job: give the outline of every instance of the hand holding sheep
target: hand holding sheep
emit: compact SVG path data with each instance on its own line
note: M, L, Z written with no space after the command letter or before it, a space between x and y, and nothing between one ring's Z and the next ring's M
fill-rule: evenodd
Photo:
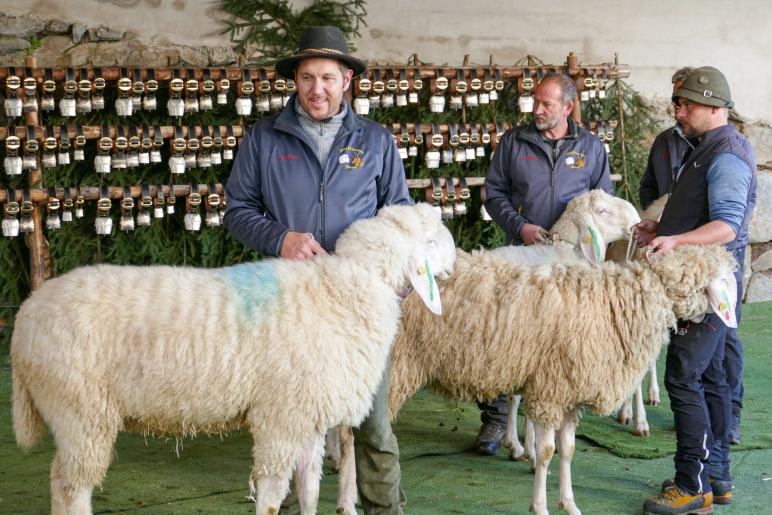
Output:
M301 260L312 258L318 255L325 255L328 253L315 240L312 234L289 231L286 235L282 244L280 255L283 258Z

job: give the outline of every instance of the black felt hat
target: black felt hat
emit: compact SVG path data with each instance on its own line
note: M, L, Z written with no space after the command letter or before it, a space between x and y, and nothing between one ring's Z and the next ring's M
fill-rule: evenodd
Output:
M296 51L291 55L276 62L275 67L278 74L288 79L294 79L294 73L297 63L303 59L316 58L329 58L339 60L353 70L354 77L365 71L367 67L366 62L348 54L348 46L344 35L341 30L333 26L312 26L304 29L300 37Z

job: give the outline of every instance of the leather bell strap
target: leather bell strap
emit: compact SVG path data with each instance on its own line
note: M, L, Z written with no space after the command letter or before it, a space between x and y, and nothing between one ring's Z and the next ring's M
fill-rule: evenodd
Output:
M156 149L160 149L163 145L164 142L162 134L160 125L155 125L154 128L153 140L153 144Z
M386 90L390 92L395 92L398 87L398 83L395 77L393 69L386 69Z
M413 73L413 83L412 85L413 89L417 91L422 89L423 87L423 81L421 77L420 69L418 68L414 68Z
M399 91L404 93L409 90L409 84L407 72L406 68L399 69L399 78L398 87Z
M437 149L441 148L444 142L443 137L441 133L440 127L438 123L432 123L432 136L430 142L430 148L434 148Z
M153 146L153 141L150 136L150 132L148 124L143 124L141 128L141 146L144 151L149 151Z
M423 143L424 139L422 128L420 120L415 122L414 127L414 141L416 145L419 145Z
M454 179L452 177L448 177L445 179L446 193L446 198L448 202L454 202L456 199L456 195L454 183Z
M59 132L59 149L64 152L65 151L69 151L70 147L70 140L68 132L68 126L61 124Z
M26 125L26 133L25 152L32 154L37 152L39 147L36 135L35 126L31 125Z
M249 69L242 69L242 74L241 95L248 96L254 93L254 84L251 79Z

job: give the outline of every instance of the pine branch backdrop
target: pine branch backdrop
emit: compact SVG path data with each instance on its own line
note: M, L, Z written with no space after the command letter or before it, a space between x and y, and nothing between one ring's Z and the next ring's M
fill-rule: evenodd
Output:
M186 232L180 213L157 220L149 227L127 232L114 230L112 236L98 237L94 232L95 203L87 202L85 218L45 233L51 255L50 266L55 276L79 266L101 263L144 265L156 264L216 267L260 258L257 254L246 249L222 228ZM362 0L337 1L317 0L308 8L296 12L288 1L223 0L222 9L232 17L224 21L237 49L256 47L261 53L263 66L291 52L302 28L307 25L336 25L352 40L365 24L366 2ZM625 141L617 135L611 145L611 173L624 173L624 178L617 186L618 194L636 203L638 184L648 156L648 142L656 126L653 110L637 92L620 79L609 84L606 99L583 104L583 117L587 120L618 120L624 115ZM218 166L188 170L180 177L171 175L165 160L169 156L164 148L164 163L104 175L94 173L95 144L88 144L84 161L43 171L43 182L32 187L95 185L120 186L142 184L203 183L226 182L230 171L230 161ZM28 251L23 238L0 238L0 319L6 320L7 327L0 341L0 356L6 361L14 313L29 293ZM504 234L495 224L481 221L479 188L474 188L468 215L447 221L458 246L466 250L478 247L495 247L504 243ZM431 113L428 108L429 91L424 87L418 105L372 110L369 117L382 123L438 123L461 120L459 112ZM517 90L510 81L497 102L466 111L466 122L506 121L512 123L526 123L530 117L517 111ZM209 111L185 114L184 125L257 123L261 113L255 113L243 120L235 113L232 103ZM179 125L181 120L167 116L165 108L168 91L162 88L157 94L159 109L153 112L140 111L130 118L133 125ZM443 177L485 176L489 162L487 158L442 166L438 172ZM76 122L83 125L128 124L109 107L104 111L79 116ZM426 178L432 175L420 155L404 161L407 178ZM20 176L0 175L0 189L21 189L28 186L26 173ZM52 114L44 116L43 124L72 124L72 120ZM114 105L115 87L105 89L105 105ZM424 190L412 190L416 200L424 200ZM621 114L616 89L622 89ZM626 163L622 162L622 144L625 148Z

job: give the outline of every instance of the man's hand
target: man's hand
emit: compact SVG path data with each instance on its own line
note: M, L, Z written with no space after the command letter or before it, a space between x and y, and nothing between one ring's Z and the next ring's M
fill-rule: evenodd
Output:
M525 223L522 227L519 234L521 239L523 240L526 245L532 245L538 243L544 243L548 235L545 229L537 225Z
M648 245L655 239L659 224L660 223L653 220L643 220L633 227L636 244L640 247L643 247Z
M308 233L301 233L289 231L285 237L281 249L280 256L283 258L298 260L303 260L312 258L317 255L326 255L327 253L315 240L312 234Z
M674 236L660 236L653 239L649 245L652 253L661 255L666 253L678 246L679 243L677 234Z

